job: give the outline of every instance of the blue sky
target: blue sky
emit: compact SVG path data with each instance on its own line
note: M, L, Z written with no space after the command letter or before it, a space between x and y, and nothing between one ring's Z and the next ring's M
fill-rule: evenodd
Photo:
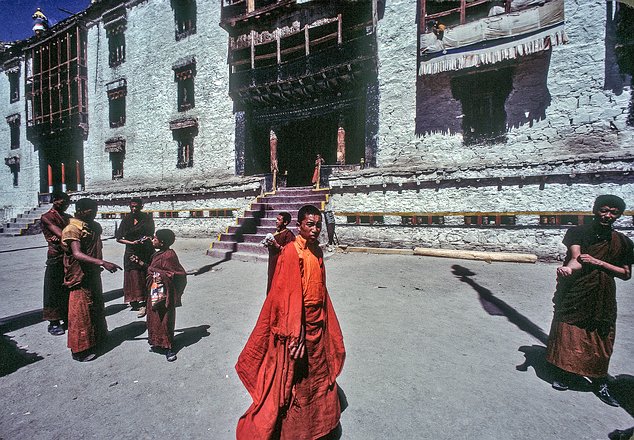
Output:
M12 41L24 39L33 35L32 29L33 21L31 17L36 8L40 7L49 20L52 25L67 18L70 14L59 9L61 9L76 13L86 9L90 4L90 0L0 0L0 41Z

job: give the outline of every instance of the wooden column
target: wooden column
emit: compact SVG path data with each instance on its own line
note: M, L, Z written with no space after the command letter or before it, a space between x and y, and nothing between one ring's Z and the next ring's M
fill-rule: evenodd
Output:
M276 134L272 128L270 131L270 166L271 172L273 175L272 191L276 191L277 183L278 164L277 147L277 138Z
M465 24L466 20L466 0L461 0L460 9L460 24Z
M254 46L255 31L251 30L250 36L251 38L251 42L250 40L251 46L251 54L250 52L251 58L251 69L254 69L255 67L254 63L255 59L255 44Z
M343 122L343 118L340 118L338 126L337 139L337 144L336 161L338 165L345 165L345 151L346 147L345 142L345 130Z
M276 48L277 60L277 64L280 64L281 62L281 56L280 37L280 33L281 33L280 29L276 29Z
M310 49L309 44L310 46L309 35L309 28L307 24L304 28L305 32L305 54L307 57L310 53Z
M337 39L338 45L341 45L342 43L342 15L340 14L338 14L338 20Z

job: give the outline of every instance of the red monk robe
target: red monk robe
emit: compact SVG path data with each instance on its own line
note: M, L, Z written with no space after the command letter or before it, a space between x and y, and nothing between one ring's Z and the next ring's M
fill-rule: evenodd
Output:
M236 434L238 440L281 439L286 440L311 440L323 437L338 426L341 411L336 380L342 369L345 357L342 333L325 285L325 272L322 253L317 243L308 246L303 236L297 236L295 242L286 246L280 255L270 291L265 301L255 327L239 357L236 367L237 373L253 399L253 403L239 421ZM289 345L297 343L302 326L305 325L306 355L294 361L289 354Z
M152 282L154 273L160 274L167 296L165 303L160 305L154 310L150 304L147 305L147 317L148 341L151 346L171 349L173 344L175 323L175 308L181 306L181 297L185 288L187 283L186 272L180 263L175 251L171 249L158 251L152 255L152 259L147 269L147 277L148 287Z

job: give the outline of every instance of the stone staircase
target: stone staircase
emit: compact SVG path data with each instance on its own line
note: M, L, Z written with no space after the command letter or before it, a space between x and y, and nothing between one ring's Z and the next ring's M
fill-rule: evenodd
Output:
M0 236L8 236L35 235L41 233L40 220L41 215L51 209L52 204L43 204L38 207L32 209L21 214L18 214L17 218L11 219L11 222L3 223L0 229Z
M292 188L281 188L274 193L268 193L264 196L260 196L251 204L250 209L245 211L244 217L239 218L236 225L229 226L226 232L219 235L218 240L213 242L207 254L213 257L224 259L235 259L243 261L268 261L268 249L261 244L266 234L275 232L275 221L279 212L284 211L288 212L293 216L288 228L296 234L297 213L301 206L308 204L314 205L323 211L328 200L329 193L327 189L315 190L311 187L294 187Z

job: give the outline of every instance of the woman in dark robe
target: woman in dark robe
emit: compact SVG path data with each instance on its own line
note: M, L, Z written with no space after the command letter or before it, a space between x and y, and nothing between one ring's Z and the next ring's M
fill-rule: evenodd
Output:
M146 312L145 304L146 298L146 269L129 257L135 255L142 263L148 263L154 250L151 241L155 228L154 222L151 214L142 212L143 204L141 199L135 198L130 201L130 214L123 219L116 233L116 241L126 245L124 256L124 301L130 304L132 310L138 310L138 317L144 317Z

